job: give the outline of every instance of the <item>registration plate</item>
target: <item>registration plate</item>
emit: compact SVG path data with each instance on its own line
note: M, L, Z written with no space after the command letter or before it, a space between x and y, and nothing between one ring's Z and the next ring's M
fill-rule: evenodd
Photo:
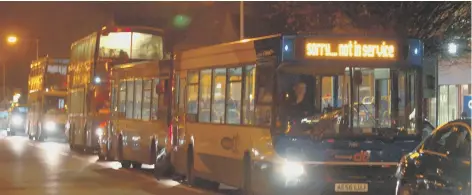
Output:
M335 186L335 192L368 192L368 184L366 183L336 183Z

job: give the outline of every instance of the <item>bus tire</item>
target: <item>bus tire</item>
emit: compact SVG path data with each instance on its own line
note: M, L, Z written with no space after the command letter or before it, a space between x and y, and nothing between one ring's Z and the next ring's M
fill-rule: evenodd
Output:
M171 163L170 153L169 155L164 148L161 148L163 149L158 150L155 155L154 169L153 172L156 179L159 179L165 177L171 177L174 173L174 169Z
M191 186L194 186L195 184L195 179L193 167L194 162L193 155L193 146L191 145L188 146L187 155L187 160L186 173L185 177L186 175L187 184Z
M129 169L131 166L131 162L126 160L121 160L120 163L122 167L122 168Z
M43 135L41 125L38 125L37 130L37 138L39 142L44 142L45 140L45 136Z
M124 160L123 149L123 138L121 134L120 134L118 138L117 151L117 156L119 161L122 166L122 168L126 168L127 169L131 167L131 162L126 160Z
M252 174L251 157L249 152L247 150L245 153L244 151L243 162L243 173L242 192L243 195L255 195L252 189Z
M186 172L187 184L191 186L200 187L211 190L216 190L218 189L220 184L216 182L210 181L200 178L196 177L194 174L194 152L193 147L194 146L190 145L189 146L187 154L187 170Z
M131 164L133 169L141 169L142 165L142 163L136 162L132 162Z
M75 140L73 130L74 132L74 128L73 127L69 129L69 147L72 152L75 148L75 145L74 144Z

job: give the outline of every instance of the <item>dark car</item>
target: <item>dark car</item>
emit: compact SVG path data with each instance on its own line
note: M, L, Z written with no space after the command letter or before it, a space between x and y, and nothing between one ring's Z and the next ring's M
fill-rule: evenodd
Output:
M458 195L471 195L471 168L470 164L471 158L471 123L470 119L462 119L449 122L439 127L435 130L412 152L404 156L398 164L396 175L397 180L396 195L433 195L437 194Z
M26 123L25 123L27 115L28 109L27 107L23 106L17 106L12 109L9 116L9 121L7 131L8 135L14 135L21 134L25 134Z

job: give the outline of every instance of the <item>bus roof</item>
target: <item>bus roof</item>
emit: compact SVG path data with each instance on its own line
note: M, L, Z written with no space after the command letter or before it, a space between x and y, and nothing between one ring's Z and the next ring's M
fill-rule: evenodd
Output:
M128 77L128 78L157 77L155 76L162 77L166 77L170 75L171 69L171 63L165 63L168 61L160 61L155 60L151 61L143 61L119 65L112 67L111 71L112 73L112 79L118 79Z
M115 25L106 25L108 26L103 26L102 28L83 37L75 41L71 44L71 48L72 47L82 41L87 39L91 39L89 38L97 35L97 33L117 32L156 32L159 34L163 34L164 32L162 29L153 27L143 26L137 26L129 25L131 26Z
M260 37L225 43L197 48L179 52L177 56L178 58L176 67L179 69L196 69L201 68L236 64L251 63L256 63L256 55L255 46L254 42L261 40L271 39L274 38L281 37L281 34L272 35Z

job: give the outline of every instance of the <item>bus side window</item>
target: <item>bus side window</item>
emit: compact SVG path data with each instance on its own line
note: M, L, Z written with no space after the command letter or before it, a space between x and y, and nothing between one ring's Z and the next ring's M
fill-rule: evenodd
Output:
M190 71L188 72L187 81L187 91L186 96L187 94L186 100L187 98L186 106L186 110L188 118L186 118L190 121L195 122L197 121L198 108L198 105L197 100L198 102L199 88L199 73L196 71Z
M119 99L118 106L118 116L123 117L125 116L126 104L126 81L120 81L119 86L119 96L118 101Z
M183 113L185 108L185 99L186 93L185 95L186 83L186 79L180 79L179 91L177 92L179 93L178 108L179 113Z
M159 104L159 97L160 95L158 91L155 90L159 88L155 87L159 84L159 80L160 79L156 78L154 79L153 80L152 89L151 112L151 120L157 120L158 118L158 110L160 105Z
M151 120L150 119L151 113L151 105L152 87L152 80L144 80L144 84L143 82L144 88L143 87L144 93L142 109L142 120L147 121Z
M255 113L255 106L254 102L255 94L255 88L256 84L255 83L256 69L254 65L249 65L244 67L245 74L244 83L243 104L243 111L242 115L243 119L243 124L248 125L254 125L255 123L254 119Z

